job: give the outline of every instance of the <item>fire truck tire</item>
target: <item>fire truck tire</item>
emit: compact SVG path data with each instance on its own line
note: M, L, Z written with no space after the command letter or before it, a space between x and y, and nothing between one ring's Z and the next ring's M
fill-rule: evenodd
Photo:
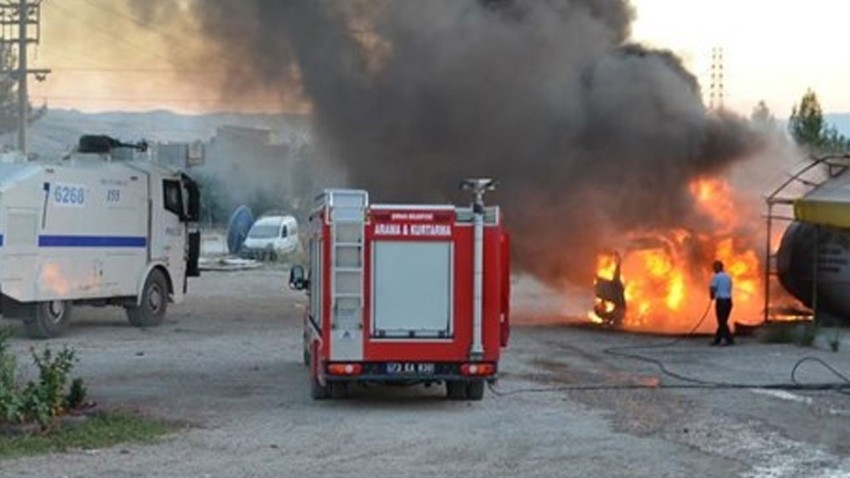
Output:
M447 381L446 384L447 398L450 400L465 400L467 397L467 382L461 381Z
M40 302L33 305L31 314L24 320L23 324L28 337L36 339L47 339L60 336L67 328L70 321L71 309L71 301L56 300L52 301Z
M168 287L166 279L162 272L157 269L155 269L150 272L143 288L141 300L139 305L126 306L126 311L128 319L131 325L138 327L148 327L162 325L167 308L168 296Z
M324 385L324 386L320 384L317 377L311 375L311 398L315 400L323 400L329 398L329 389L328 384Z
M467 400L479 401L483 398L485 382L481 380L477 380L475 381L468 382L467 387Z
M330 397L333 399L346 399L350 397L351 388L351 384L349 382L341 381L335 381L328 384L329 385Z

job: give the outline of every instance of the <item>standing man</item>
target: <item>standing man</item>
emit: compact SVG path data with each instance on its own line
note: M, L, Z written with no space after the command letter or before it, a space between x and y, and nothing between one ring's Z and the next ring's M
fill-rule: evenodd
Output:
M716 260L713 264L714 275L711 281L709 290L711 299L715 300L715 309L717 324L717 330L712 345L719 345L722 339L728 345L733 345L734 341L728 325L729 317L733 306L732 297L732 279L724 270L724 266L723 262Z

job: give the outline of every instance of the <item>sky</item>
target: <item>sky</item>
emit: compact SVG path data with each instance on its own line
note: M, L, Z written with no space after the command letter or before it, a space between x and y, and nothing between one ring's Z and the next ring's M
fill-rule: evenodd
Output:
M810 87L815 91L825 112L850 112L850 56L847 43L847 27L850 22L850 1L842 0L642 0L633 0L638 17L633 29L633 38L655 46L669 48L685 59L692 72L698 75L705 91L709 88L712 48L723 48L725 76L725 106L739 113L749 115L756 104L762 99L777 117L784 118L790 115L793 106Z
M758 101L763 100L778 118L785 118L808 87L815 90L825 112L850 112L850 61L847 52L845 27L850 20L850 0L631 0L638 16L633 28L633 39L657 47L669 49L681 56L707 92L710 79L712 49L722 48L724 61L724 107L748 116ZM43 3L41 44L31 52L32 67L54 69L46 81L31 85L33 103L86 111L171 109L183 112L201 112L213 110L268 111L270 98L251 98L238 101L220 98L208 78L226 74L211 63L208 68L189 70L173 62L170 50L190 51L199 47L197 39L177 37L145 25L118 0L49 0Z

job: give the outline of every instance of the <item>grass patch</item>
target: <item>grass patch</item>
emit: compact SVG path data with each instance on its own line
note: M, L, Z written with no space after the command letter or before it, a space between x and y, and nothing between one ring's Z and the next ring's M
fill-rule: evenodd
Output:
M92 416L81 424L65 427L44 435L11 436L0 436L0 460L47 453L60 452L76 449L100 449L123 443L153 443L160 437L175 430L178 426L160 420L119 412L113 412Z

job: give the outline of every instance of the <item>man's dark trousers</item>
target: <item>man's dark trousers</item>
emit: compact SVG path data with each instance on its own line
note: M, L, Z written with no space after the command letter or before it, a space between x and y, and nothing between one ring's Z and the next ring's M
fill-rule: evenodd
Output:
M714 339L714 344L719 344L723 340L728 344L732 344L734 343L728 324L729 317L733 306L732 299L718 298L715 303L715 309L718 326Z

